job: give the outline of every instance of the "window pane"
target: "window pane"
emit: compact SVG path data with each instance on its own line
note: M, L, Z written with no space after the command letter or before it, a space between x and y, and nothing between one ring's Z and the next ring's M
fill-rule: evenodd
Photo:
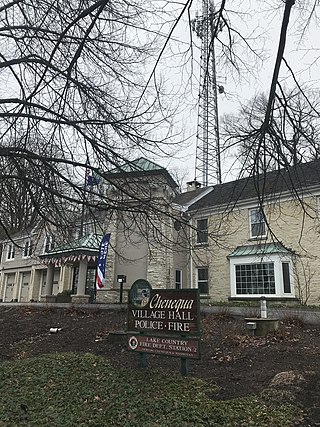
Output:
M54 247L54 236L50 235L46 235L45 241L45 245L44 252L47 252L53 249Z
M208 282L199 282L198 285L199 290L200 294L207 294L209 293L208 286Z
M265 236L266 232L266 227L264 218L263 213L261 210L257 209L251 209L249 213L250 223L251 233L251 237Z
M182 274L181 270L176 270L175 274L176 276L175 285L176 289L181 289L182 283Z
M25 257L28 256L29 246L29 242L26 242L24 247L24 251L23 254Z
M290 275L289 272L289 263L285 262L283 262L282 265L283 281L284 289L284 293L291 293Z
M274 263L261 263L259 264L253 264L237 265L235 266L236 274L236 290L237 294L275 294L275 288Z
M32 252L32 242L30 241L26 241L25 243L23 255L25 257L31 256Z
M208 269L206 268L202 268L204 269L198 269L198 280L208 280Z
M13 244L9 244L7 248L7 260L14 259L15 257L15 246Z
M208 241L208 220L207 218L205 219L197 220L197 243L207 243Z
M208 268L198 268L197 271L197 283L200 294L207 294L209 293L208 280Z
M176 282L180 282L181 272L180 270L176 270Z
M263 223L259 224L253 224L252 223L251 230L252 237L261 236L265 235L265 224Z

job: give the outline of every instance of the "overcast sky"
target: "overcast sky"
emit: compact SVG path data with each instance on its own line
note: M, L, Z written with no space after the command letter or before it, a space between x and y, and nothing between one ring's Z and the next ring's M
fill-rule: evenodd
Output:
M234 27L246 37L250 38L250 44L259 53L261 60L240 44L237 48L239 56L240 74L218 59L220 51L217 45L217 76L218 84L223 84L226 93L219 95L219 116L228 113L236 113L241 103L245 102L251 98L257 93L263 91L268 93L271 81L277 50L284 8L284 3L278 0L262 1L251 1L227 1L227 6L230 11L228 15ZM181 64L186 60L186 55L171 57L168 51L162 65L169 66L171 79L175 85L181 86L184 102L184 110L182 115L177 117L177 127L185 131L183 135L189 142L189 147L178 153L172 160L158 159L162 165L169 168L178 168L191 181L194 177L195 158L196 152L197 102L199 86L199 49L195 48L191 67L191 61L182 67ZM319 80L318 59L320 48L319 28L314 20L306 27L310 11L302 8L302 2L297 1L293 7L288 32L287 45L285 51L285 57L294 71L299 83L315 89L319 88ZM174 38L181 41L175 45L176 51L181 53L190 40L187 17L186 15L174 33ZM282 82L290 89L294 84L289 72L283 63L280 72ZM223 161L223 171L224 180L230 180L232 175L229 171L230 167L234 168L233 164L234 158ZM192 6L192 15L197 8L201 15L201 0ZM193 42L200 46L199 40L193 35ZM192 81L188 81L192 69L193 73ZM240 10L241 14L233 13ZM273 7L278 4L277 10ZM247 70L244 64L248 65Z

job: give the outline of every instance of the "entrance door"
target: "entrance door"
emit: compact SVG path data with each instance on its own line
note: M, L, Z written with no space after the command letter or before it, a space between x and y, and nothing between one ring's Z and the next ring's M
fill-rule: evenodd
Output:
M85 294L90 296L89 299L89 303L94 303L96 298L95 279L96 281L96 266L88 266L87 268L86 283L85 290ZM74 270L73 280L72 291L73 294L77 294L78 281L79 273L79 266L76 266Z

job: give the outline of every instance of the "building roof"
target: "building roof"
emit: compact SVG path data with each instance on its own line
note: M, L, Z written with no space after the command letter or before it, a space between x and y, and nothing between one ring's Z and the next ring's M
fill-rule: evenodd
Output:
M162 174L165 177L172 188L175 189L179 186L174 180L167 170L163 167L153 162L142 157L127 162L122 165L115 168L111 170L108 174L104 175L112 181L112 178L126 178L129 180L134 177L149 176Z
M240 201L261 197L277 195L290 192L293 196L301 190L307 191L315 186L320 186L320 160L316 160L308 163L302 163L286 169L281 169L252 177L245 178L217 185L212 187L212 191L190 206L189 210L195 210L213 207L221 205L232 205Z
M166 170L166 169L159 165L145 158L141 157L140 158L130 161L127 162L122 165L115 168L110 171L111 173L134 172L144 172L156 170Z
M10 237L8 236L2 239L0 239L0 243L13 242L17 242L25 239L29 239L34 236L38 235L41 230L40 224L36 224L20 231L14 232L11 234L10 232Z
M229 255L229 257L246 256L250 256L254 255L254 256L271 254L278 253L288 254L289 250L284 247L281 243L275 242L273 243L268 243L251 245L239 246Z
M83 254L87 254L98 255L99 251L100 243L103 236L94 234L90 234L80 238L59 246L51 250L40 256L40 258L48 258L59 257L68 255Z
M188 206L198 200L206 194L211 191L212 191L212 188L208 187L204 187L202 188L198 188L192 191L188 191L184 193L179 194L174 200L173 203L183 206Z

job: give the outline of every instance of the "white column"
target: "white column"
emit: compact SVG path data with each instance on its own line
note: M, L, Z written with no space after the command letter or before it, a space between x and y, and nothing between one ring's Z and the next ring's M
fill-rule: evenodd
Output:
M54 272L54 266L53 264L49 264L47 268L46 282L45 293L46 296L51 296L53 291Z
M19 272L16 272L14 278L13 294L12 297L14 302L18 301L18 299L19 293L18 295L19 289Z
M85 295L85 291L87 275L87 264L88 264L87 260L80 260L79 267L78 283L77 288L77 295Z
M0 276L0 297L3 302L5 299L6 286L5 285L5 274L3 271Z

